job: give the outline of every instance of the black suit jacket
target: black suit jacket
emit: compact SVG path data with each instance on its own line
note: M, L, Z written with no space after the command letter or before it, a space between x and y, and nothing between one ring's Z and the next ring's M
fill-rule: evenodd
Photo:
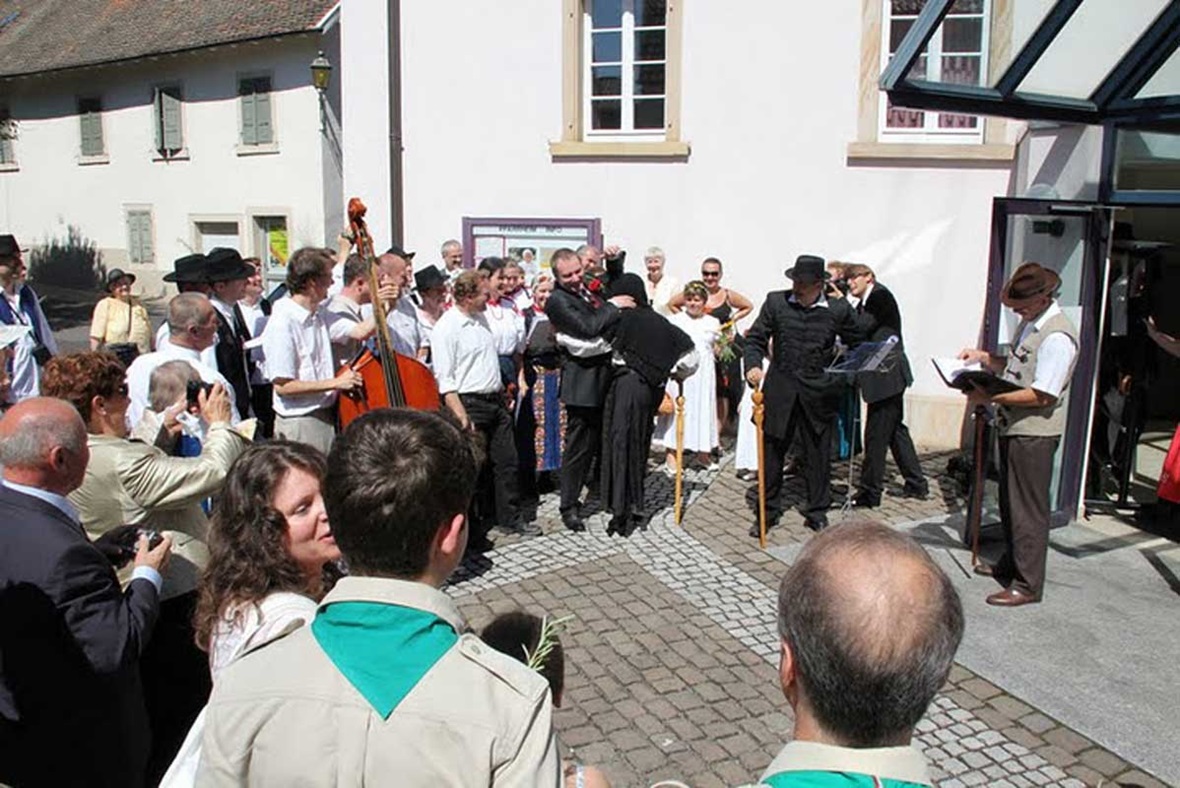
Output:
M233 311L237 327L231 325L219 310L214 309L218 322L218 339L214 349L219 372L232 384L234 402L238 412L242 418L247 418L250 413L251 400L249 379L251 365L243 344L250 337L239 307L234 303Z
M558 287L553 290L544 309L555 330L582 339L594 339L608 335L619 318L619 309L604 301L601 306L592 306L579 295ZM560 394L561 401L568 406L591 407L603 407L611 376L610 352L590 358L579 358L562 351L563 361Z
M785 436L790 416L796 402L801 404L805 417L819 430L834 421L847 380L842 376L824 371L832 362L837 335L849 346L863 342L872 328L872 318L858 315L845 299L829 299L827 306L804 307L791 301L792 291L777 291L769 294L747 336L743 360L746 370L760 367L773 342L770 367L763 386L766 405L765 433L778 438Z
M153 583L135 579L124 593L108 560L91 543L80 526L48 502L0 485L0 781L17 786L141 786L151 741L137 664L158 616L159 600Z
M865 402L874 403L901 393L912 383L912 372L905 353L902 338L902 321L898 305L894 296L887 288L879 283L874 283L872 289L863 305L863 313L872 317L876 324L868 340L875 342L885 341L891 336L898 337L898 350L891 368L885 372L867 372L859 375L857 381Z

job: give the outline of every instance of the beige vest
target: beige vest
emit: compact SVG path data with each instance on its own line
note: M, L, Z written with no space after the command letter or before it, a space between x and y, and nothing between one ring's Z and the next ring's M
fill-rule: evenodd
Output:
M1062 435L1066 425L1066 401L1073 370L1072 366L1060 395L1052 405L1044 407L999 407L1001 435L1012 436L1052 437ZM1058 313L1051 318L1038 330L1028 331L1018 346L1009 352L1003 378L1024 387L1030 387L1035 378L1038 351L1041 344L1051 333L1065 333L1077 348L1079 340L1076 329L1064 314ZM1017 329L1017 337L1024 329L1026 324L1022 322Z

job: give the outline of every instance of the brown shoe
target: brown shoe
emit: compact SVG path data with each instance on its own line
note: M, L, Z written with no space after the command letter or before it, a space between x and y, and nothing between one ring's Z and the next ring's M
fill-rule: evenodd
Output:
M1031 594L1014 587L1011 587L1002 591L989 595L986 599L987 604L996 606L1011 607L1040 602L1038 598Z
M976 575L988 577L995 577L995 567L992 565L981 561L973 566L973 571Z

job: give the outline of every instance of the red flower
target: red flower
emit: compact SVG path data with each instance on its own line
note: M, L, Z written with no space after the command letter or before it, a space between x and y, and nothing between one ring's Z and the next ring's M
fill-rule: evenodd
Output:
M584 283L585 287L591 292L596 294L601 292L603 288L603 282L599 279L593 276L587 276Z

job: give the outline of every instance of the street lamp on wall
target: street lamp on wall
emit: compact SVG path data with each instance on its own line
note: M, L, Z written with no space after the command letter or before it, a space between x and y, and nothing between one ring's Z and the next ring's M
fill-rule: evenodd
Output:
M310 64L310 68L313 86L322 95L328 89L331 79L332 65L321 50L318 55Z

